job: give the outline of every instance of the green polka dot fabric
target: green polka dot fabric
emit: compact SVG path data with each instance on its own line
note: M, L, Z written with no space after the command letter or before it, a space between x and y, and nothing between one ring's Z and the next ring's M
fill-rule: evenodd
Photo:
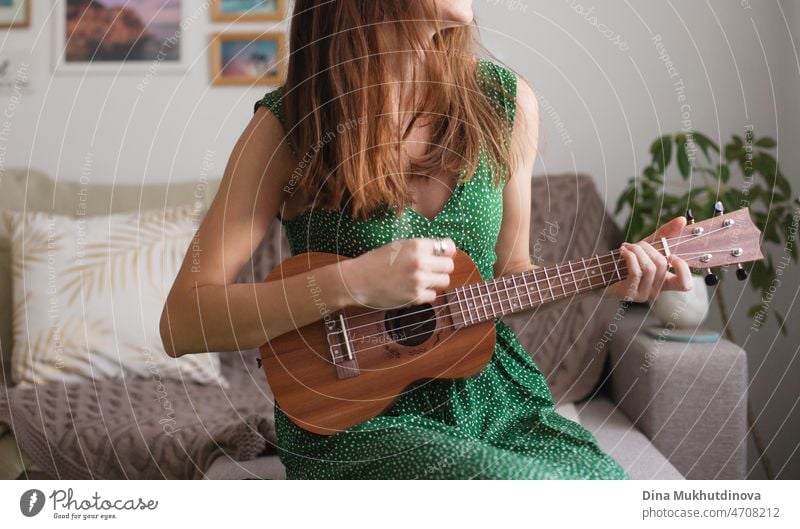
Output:
M275 417L279 455L290 479L466 479L471 478L520 479L630 479L617 462L601 449L593 435L581 425L558 414L544 376L507 325L496 320L497 340L492 359L478 375L463 380L418 382L385 413L332 436L315 435L293 424L276 404ZM469 181L459 183L439 214L430 220L409 207L398 217L391 211L362 220L354 220L342 212L311 207L292 219L281 219L293 255L306 252L328 252L353 257L399 239L419 237L449 237L473 259L485 279L491 278L496 257L494 250L501 224L503 183L496 187L483 152L476 170ZM486 95L513 127L516 87L516 74L493 62L480 59L478 70ZM253 108L265 105L281 119L282 87L267 93Z

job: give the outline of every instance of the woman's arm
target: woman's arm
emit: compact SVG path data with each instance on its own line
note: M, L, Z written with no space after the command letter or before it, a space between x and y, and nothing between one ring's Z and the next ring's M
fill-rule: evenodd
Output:
M522 77L517 77L516 111L511 141L511 154L520 162L504 188L503 197L503 215L501 228L495 248L497 259L494 268L495 276L506 275L537 268L531 261L530 250L531 182L533 169L538 148L539 128L539 108L537 98L528 83Z
M324 304L330 312L352 305L366 305L376 308L428 302L436 297L435 288L447 287L453 266L454 243L447 239L443 256L433 256L434 243L429 239L408 239L376 249L356 258L313 270L313 282L306 273L279 281L242 284L233 283L266 233L285 197L283 193L297 162L283 139L282 126L274 115L260 106L234 147L217 193L193 240L165 303L160 322L160 333L165 350L172 358L191 353L240 350L258 347L272 338L323 318L318 307Z
M521 162L504 189L502 226L496 246L497 259L494 270L496 276L511 274L540 267L531 262L529 243L530 237L531 181L538 144L539 128L539 107L535 94L526 81L518 76L517 81L516 116L524 118L515 120L511 142L512 156L517 155ZM679 217L662 226L656 233L635 244L625 243L619 252L625 260L628 271L626 279L606 287L605 292L617 298L640 302L654 300L662 290L690 290L692 286L691 273L685 261L673 254L667 259L649 243L661 237L670 237L679 233L685 224L685 219ZM604 291L599 289L587 292L597 294ZM669 272L669 266L673 267L677 273Z
M283 191L294 166L293 157L283 138L282 128L276 117L262 107L257 110L235 145L229 159L218 191L193 240L167 298L160 321L160 332L166 352L174 357L189 353L257 348L271 337L321 317L312 301L305 275L271 283L232 284L267 231L285 197ZM349 299L336 267L328 266L315 271L317 285L326 285L316 296L317 301L326 303L333 311L345 305ZM293 300L291 306L281 303L284 297Z

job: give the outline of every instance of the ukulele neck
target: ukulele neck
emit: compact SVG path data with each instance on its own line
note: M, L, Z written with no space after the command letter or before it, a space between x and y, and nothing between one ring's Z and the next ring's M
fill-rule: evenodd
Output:
M627 277L626 263L617 250L606 254L568 261L563 264L539 268L482 282L466 285L450 290L447 294L451 315L456 326L467 326L498 318L515 313L530 310L549 303L608 286Z

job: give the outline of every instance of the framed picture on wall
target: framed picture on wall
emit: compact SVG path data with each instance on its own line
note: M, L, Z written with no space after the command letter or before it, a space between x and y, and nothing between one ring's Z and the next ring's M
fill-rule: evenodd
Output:
M0 0L0 27L5 28L24 28L30 26L31 10L31 0Z
M210 43L211 53L210 52L211 63L210 72L212 85L278 85L283 83L285 78L285 35L280 33L239 32L230 33L213 33Z
M187 69L188 63L182 22L183 0L57 0L54 10L53 69L57 72L112 72L116 73L135 72L182 72Z
M254 21L274 21L283 20L285 11L285 0L211 0L211 17L212 21L233 21L237 22Z

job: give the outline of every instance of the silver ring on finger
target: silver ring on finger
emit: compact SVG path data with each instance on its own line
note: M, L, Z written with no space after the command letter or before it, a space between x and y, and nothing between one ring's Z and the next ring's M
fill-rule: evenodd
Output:
M445 244L443 238L434 238L434 246L433 253L435 256L439 256L444 255L445 251Z

